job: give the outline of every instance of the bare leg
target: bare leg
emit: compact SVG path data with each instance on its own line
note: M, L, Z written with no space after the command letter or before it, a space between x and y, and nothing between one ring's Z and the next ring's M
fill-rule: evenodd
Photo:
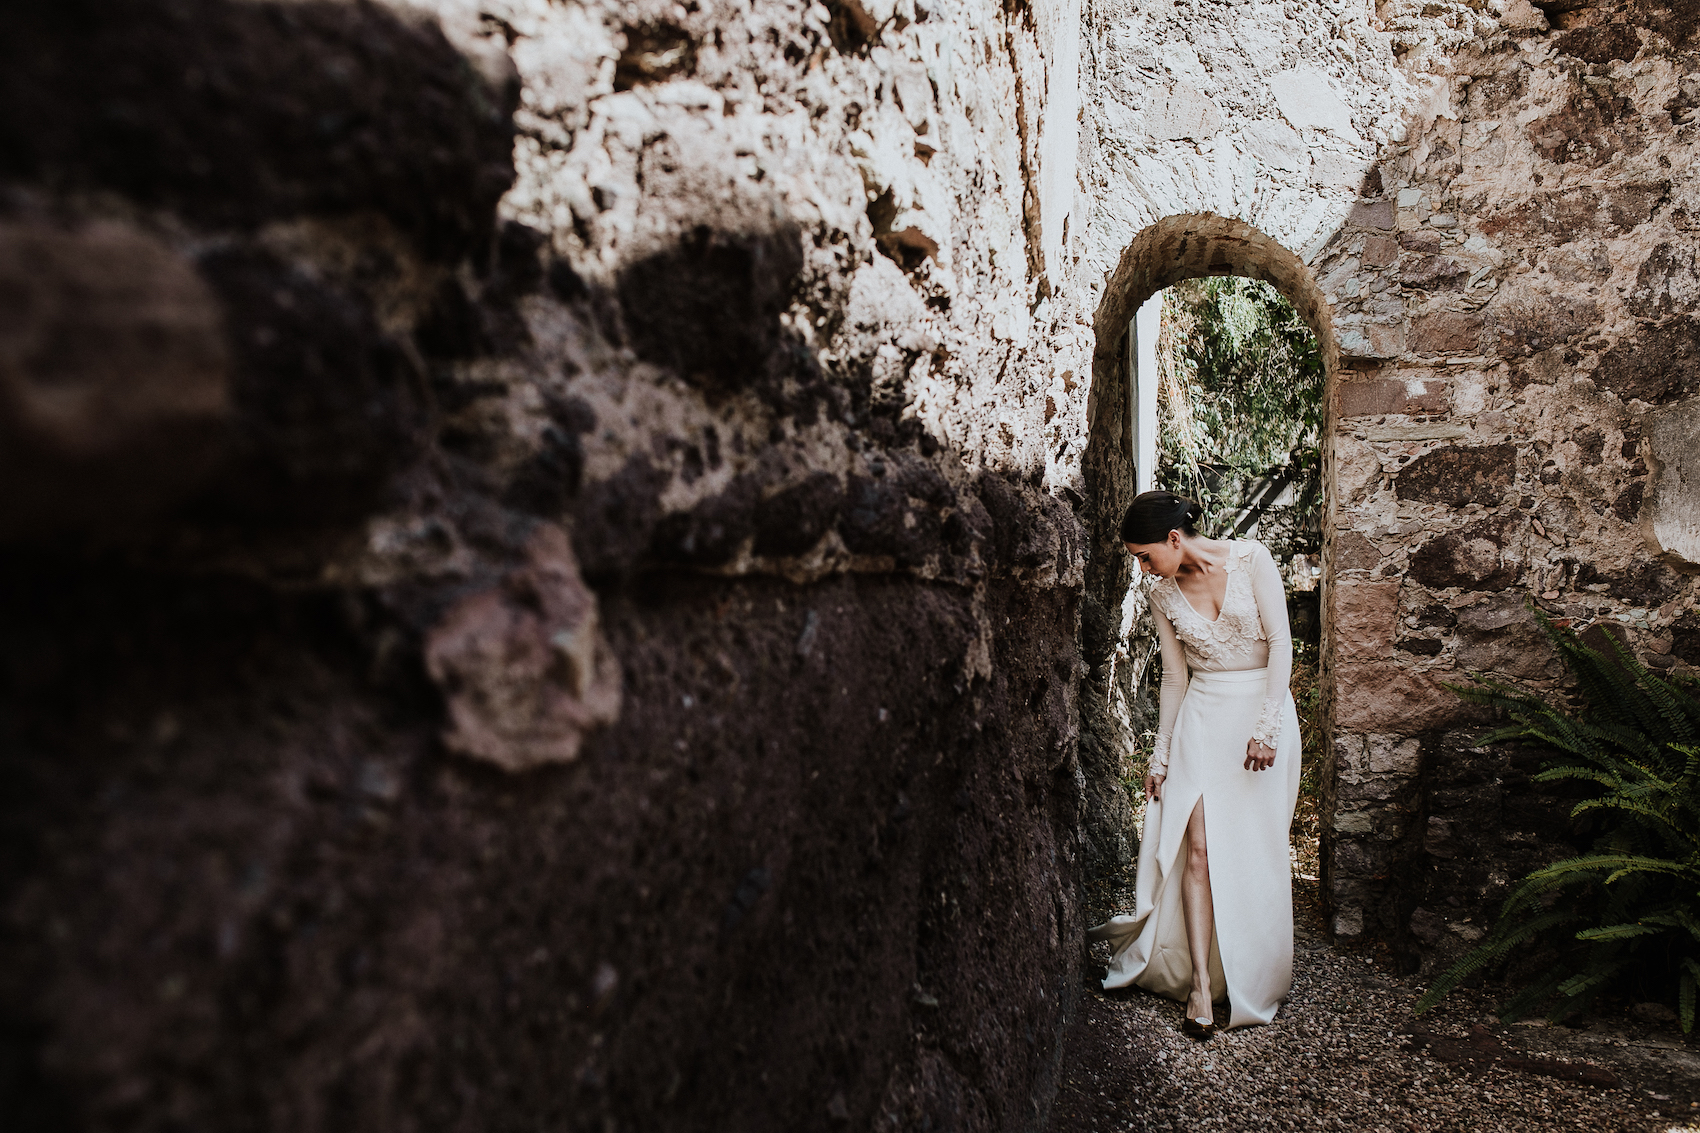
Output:
M1203 802L1202 797L1195 806L1187 825L1188 858L1182 881L1182 894L1189 948L1193 969L1193 985L1186 1009L1187 1017L1208 1022L1213 1016L1209 963L1211 953L1214 920L1205 833Z

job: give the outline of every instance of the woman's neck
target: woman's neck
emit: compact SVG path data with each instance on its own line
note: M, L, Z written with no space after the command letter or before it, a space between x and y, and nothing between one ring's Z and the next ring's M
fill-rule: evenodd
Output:
M1196 537L1182 542L1184 557L1176 574L1182 576L1208 577L1212 573L1224 569L1231 549L1230 541Z

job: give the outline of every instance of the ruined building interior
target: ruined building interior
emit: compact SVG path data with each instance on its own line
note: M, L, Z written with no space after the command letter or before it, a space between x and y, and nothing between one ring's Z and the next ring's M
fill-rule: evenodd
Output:
M1668 0L63 0L0 7L0 858L0 1102L22 1129L1032 1129L1047 1120L1062 1036L1082 997L1091 884L1127 868L1137 839L1122 781L1133 740L1109 701L1131 568L1115 527L1134 490L1138 406L1123 339L1141 303L1177 280L1234 273L1275 285L1314 328L1327 359L1321 898L1334 940L1377 946L1405 972L1429 965L1561 836L1564 818L1527 789L1528 766L1472 743L1485 720L1445 686L1472 669L1545 690L1564 678L1528 607L1616 632L1662 670L1700 666L1700 259L1700 6Z

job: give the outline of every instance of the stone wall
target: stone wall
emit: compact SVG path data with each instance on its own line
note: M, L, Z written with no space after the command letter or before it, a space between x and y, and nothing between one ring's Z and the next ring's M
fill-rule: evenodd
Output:
M1090 296L1078 286L1076 8L967 2L383 4L131 0L9 6L0 18L0 459L14 488L0 504L0 830L0 1109L28 1128L905 1128L1022 1129L1041 1124L1078 978L1082 816L1093 792L1076 760Z
M1386 939L1412 960L1455 953L1515 876L1567 844L1564 806L1528 786L1539 755L1473 749L1482 724L1445 685L1475 670L1545 688L1562 678L1524 606L1531 599L1579 628L1604 619L1659 663L1681 668L1693 661L1690 567L1696 559L1692 446L1692 230L1688 197L1693 19L1677 5L1571 2L1196 5L1103 3L1088 10L1087 122L1080 163L1095 211L1080 252L1097 289L1095 391L1118 382L1120 338L1138 301L1182 277L1228 273L1267 279L1293 298L1324 342L1331 380L1324 682L1334 743L1326 783L1325 875L1337 933ZM1093 568L1111 570L1107 529Z
M1664 665L1687 666L1695 522L1691 447L1691 233L1686 175L1693 20L1672 4L1388 3L1375 4L1095 5L1089 11L1088 125L1080 159L1095 209L1082 254L1099 286L1095 390L1117 381L1119 339L1135 304L1160 287L1188 276L1228 273L1267 279L1295 300L1325 344L1331 379L1324 669L1334 765L1326 769L1325 887L1339 934L1386 939L1413 960L1455 953L1511 880L1567 843L1564 805L1529 789L1538 753L1481 752L1469 743L1482 724L1445 685L1474 670L1550 688L1563 677L1524 608L1530 598L1579 628L1604 619Z
M1109 707L1130 570L1113 531L1132 486L1122 334L1138 301L1180 278L1239 272L1275 282L1318 330L1333 381L1326 653L1335 716L1326 870L1337 930L1443 951L1518 865L1564 832L1524 789L1529 757L1471 750L1472 722L1439 683L1477 667L1536 684L1559 679L1527 624L1525 592L1576 623L1605 619L1674 667L1700 661L1692 445L1692 19L1658 6L1329 0L1240 5L870 0L798 2L131 0L9 6L0 24L0 466L7 472L0 654L0 1107L36 1128L561 1126L576 1129L1031 1128L1042 1122L1079 973L1082 888L1128 863L1127 724Z
M1511 881L1566 842L1565 805L1527 787L1539 753L1473 749L1481 724L1445 686L1473 671L1556 692L1563 672L1532 621L1530 602L1574 628L1607 625L1656 666L1686 671L1696 662L1691 423L1695 420L1695 210L1693 83L1700 21L1682 5L1559 2L1515 12L1455 43L1403 37L1404 64L1443 79L1448 93L1405 145L1386 154L1318 272L1335 297L1336 327L1352 321L1363 333L1340 335L1347 368L1336 389L1329 575L1335 773L1325 865L1338 933L1388 938L1407 951L1447 956L1475 937Z
M1090 191L1089 223L1072 229L1070 252L1091 295L1095 344L1088 447L1084 462L1090 544L1082 649L1090 673L1083 692L1081 762L1089 782L1128 778L1134 738L1126 714L1107 710L1117 675L1113 660L1132 571L1115 534L1134 490L1124 334L1139 304L1168 284L1203 275L1242 274L1269 281L1293 299L1323 341L1331 370L1336 364L1334 317L1311 265L1347 215L1382 142L1404 135L1404 107L1424 96L1432 82L1412 79L1396 66L1390 43L1365 7L1318 2L1276 5L1139 4L1100 0L1087 8L1082 84L1086 112L1080 142L1080 183ZM1115 871L1131 865L1137 842L1125 803L1088 810L1088 844L1104 847L1092 860L1092 915L1108 914L1125 894ZM1131 624L1148 627L1141 587L1132 591ZM1130 652L1148 654L1148 640Z

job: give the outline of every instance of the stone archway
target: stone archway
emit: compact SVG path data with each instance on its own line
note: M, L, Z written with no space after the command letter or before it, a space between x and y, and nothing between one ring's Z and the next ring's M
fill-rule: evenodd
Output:
M1340 358L1328 302L1312 270L1298 256L1265 233L1241 220L1208 213L1169 216L1145 228L1130 242L1110 276L1094 318L1095 347L1088 413L1090 436L1082 467L1089 505L1085 519L1088 546L1080 639L1087 669L1080 695L1082 769L1086 778L1085 871L1089 897L1120 876L1130 863L1132 810L1121 784L1123 754L1131 738L1110 710L1111 663L1120 635L1122 602L1131 582L1131 565L1117 538L1118 521L1135 494L1132 381L1121 344L1139 306L1167 286L1198 277L1236 275L1268 282L1289 299L1314 332L1322 349L1329 390L1333 389ZM1332 467L1324 445L1323 490L1329 493ZM1328 584L1329 544L1325 530L1323 584ZM1323 656L1327 658L1329 628L1324 617ZM1325 706L1328 700L1326 663L1323 670Z

